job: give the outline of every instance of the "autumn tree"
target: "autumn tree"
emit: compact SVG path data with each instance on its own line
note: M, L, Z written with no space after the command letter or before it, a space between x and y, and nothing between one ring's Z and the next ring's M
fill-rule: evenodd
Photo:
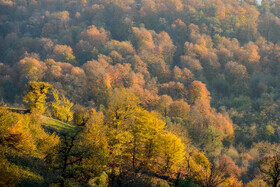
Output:
M44 113L45 109L45 105L48 92L49 88L53 87L48 83L42 82L29 82L29 84L27 87L27 89L28 93L24 96L23 101L24 102L28 105L28 109L32 111L33 110L35 110L40 113Z
M97 184L95 180L102 176L102 172L103 173L108 160L108 149L107 128L104 124L104 116L102 112L98 112L94 109L89 110L91 111L86 111L84 115L88 117L85 122L86 123L81 126L70 132L65 132L61 134L61 141L58 148L58 153L54 159L54 163L57 167L56 168L61 175L57 183L63 186L64 185L71 181L75 181L75 183L80 185Z
M82 40L87 41L89 41L91 46L94 47L95 47L99 50L100 48L101 50L103 46L104 47L105 42L109 40L109 32L105 30L105 29L101 27L102 28L98 28L94 25L90 25L85 31L81 33L81 36Z
M80 182L81 186L87 184L89 181L101 176L104 170L108 160L108 152L107 145L106 128L103 122L104 117L102 112L97 112L93 109L88 112L88 119L83 129L78 134L74 135L70 135L70 137L65 137L60 148L60 156L58 162L64 163L61 166L63 173L64 180L75 179Z
M97 104L105 104L106 101L111 91L112 87L111 83L112 77L114 75L109 75L106 71L105 67L108 66L108 62L104 59L97 61L89 61L85 64L83 65L83 69L85 73L87 82L87 89L86 87L89 97L89 99L91 99ZM115 81L117 81L116 78Z
M212 98L208 95L210 95L210 92L207 90L206 85L199 81L193 81L190 85L188 90L188 94L189 100L191 104L194 104L196 100L203 100L208 103L210 104L210 99Z
M280 179L280 156L278 155L266 155L258 161L258 167L264 178L265 182L269 185L274 186L272 187L277 187L279 183Z
M241 171L239 168L232 159L228 156L224 154L219 157L219 161L215 166L215 171L216 169L218 174L219 172L220 177L224 183L229 182L237 183L238 179L241 175Z
M184 151L185 147L180 138L179 138L175 135L169 132L166 133L161 136L161 141L162 145L161 146L162 150L162 155L161 155L164 160L165 164L164 165L164 170L168 173L172 172L176 172L181 168L185 158L185 153Z
M0 109L0 146L3 147L8 147L16 150L22 153L30 153L36 148L34 143L32 139L32 135L30 130L28 127L28 117L24 117L19 114L14 113L9 111L7 108L2 108L4 109ZM3 151L5 150L4 148Z
M203 185L208 178L211 172L211 169L212 165L210 161L208 159L203 153L196 150L191 150L193 151L189 151L186 155L186 159L187 163L186 168L187 176L193 178L198 184Z
M79 125L83 125L87 122L88 118L88 109L85 107L81 105L77 104L73 106L73 120L75 124Z
M3 157L1 154L0 161L0 185L3 186L13 185L14 186L18 185L19 181L16 177L12 171L8 171L10 170L9 165L10 163L6 160L8 159L3 158ZM3 149L2 146L1 149Z
M126 156L122 152L127 146L130 141L130 136L128 136L127 131L128 126L125 122L128 120L131 120L132 115L138 107L138 98L132 93L124 89L116 89L109 99L108 106L106 113L106 122L109 128L108 135L109 154L111 155L113 165L117 166L124 163L123 158Z
M53 58L58 61L66 62L70 63L74 65L78 64L77 63L75 59L76 58L73 54L73 51L71 47L66 45L55 45L53 51Z
M182 99L186 97L187 93L187 92L184 86L181 82L176 82L172 81L168 83L163 83L159 88L159 94L163 95L165 94L170 96L174 99Z
M167 95L161 95L160 98L159 97L155 104L154 109L155 110L157 111L165 117L167 117L167 113L168 113L169 106L173 101L171 97Z
M190 110L190 106L185 102L181 100L182 101L175 101L169 105L168 112L168 116L171 117L179 117L183 119L187 119L189 115Z
M30 57L26 57L23 59L19 61L18 67L22 77L23 78L27 79L29 81L38 81L42 80L42 79L45 74L46 67L45 64L37 59Z
M28 176L22 176L22 172L26 172L25 171L20 164L15 164L15 162L19 162L22 158L27 166L34 166L39 162L42 169L46 163L40 161L44 159L48 162L48 154L56 154L56 147L59 143L59 138L53 133L52 135L43 128L40 121L41 120L40 116L36 113L28 114L21 114L9 111L11 110L6 107L0 108L0 147L1 151L0 158L0 184L3 186L17 185L22 184L24 180L28 179L33 180ZM12 162L10 159L8 159L12 157L15 159ZM36 161L32 160L36 157ZM40 168L40 171L45 172L41 170Z
M237 62L229 62L225 65L226 75L230 84L232 88L232 92L237 93L246 93L246 91L248 88L248 75L246 67L244 65L236 63ZM241 87L239 86L242 85Z
M58 90L54 89L53 92L54 101L51 103L51 107L53 111L54 117L57 119L68 122L69 120L70 122L73 118L73 112L71 110L72 105L73 107L73 103L71 103L64 95L60 96L63 98L61 100L60 97Z
M154 112L149 112L138 106L137 97L132 93L124 89L119 89L114 92L109 101L108 109L106 113L107 117L106 121L108 128L109 146L110 154L112 158L111 162L115 169L119 167L127 170L131 170L137 173L140 170L149 171L159 173L164 169L169 172L176 172L183 162L184 146L178 137L165 131L165 123L161 120L159 118L158 114Z

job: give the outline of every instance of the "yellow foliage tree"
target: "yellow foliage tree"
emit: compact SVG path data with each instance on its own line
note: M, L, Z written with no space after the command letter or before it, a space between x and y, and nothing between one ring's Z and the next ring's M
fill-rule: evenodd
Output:
M62 102L59 97L59 93L58 90L54 90L53 92L54 100L51 105L51 107L53 111L54 117L57 119L68 122L69 120L70 122L73 118L73 112L71 110L73 103L71 103L63 94L62 97Z
M35 110L40 113L44 113L45 111L45 106L48 90L52 87L49 83L41 82L29 82L29 84L27 88L29 92L24 96L23 101L24 102L28 105L28 109L31 110Z
M98 176L104 171L104 167L107 163L108 157L108 140L106 135L107 129L107 128L104 124L104 116L102 112L96 112L93 108L89 113L89 118L80 136L79 149L79 151L81 151L83 155L83 159L80 164L84 166L83 171L84 175L88 175L92 178Z
M34 151L35 147L34 143L32 139L32 135L29 128L28 127L28 120L19 114L13 113L4 108L5 109L0 109L0 146L9 147L23 153L30 153Z
M134 172L141 170L153 172L162 174L163 168L168 173L177 171L183 163L184 157L184 146L180 139L175 135L168 132L165 128L165 123L159 119L159 114L154 112L149 112L138 106L138 100L136 96L128 90L124 89L117 89L111 97L109 101L106 122L108 129L109 149L112 165L116 168L121 168L127 170L131 170L131 167Z
M161 135L161 156L164 160L164 170L169 173L172 172L177 172L183 164L185 160L185 150L184 152L185 147L180 138L179 138L175 135L169 132L165 133L166 134Z
M189 152L186 157L187 161L187 176L192 177L196 181L200 181L200 183L203 183L208 177L211 173L211 169L212 165L205 155L202 153L195 150L190 152Z

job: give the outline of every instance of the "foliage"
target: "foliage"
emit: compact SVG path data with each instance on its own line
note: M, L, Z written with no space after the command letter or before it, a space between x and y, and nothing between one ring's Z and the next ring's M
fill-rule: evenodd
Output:
M24 153L32 153L35 148L34 142L33 142L32 138L32 134L28 126L29 120L28 122L28 117L23 117L18 114L13 113L9 111L10 110L3 108L5 109L0 109L0 130L1 146L8 147L10 147Z
M51 107L53 111L54 117L59 120L67 122L70 121L72 121L73 117L73 112L71 110L72 105L73 107L73 103L71 103L63 94L62 96L62 100L60 100L58 91L56 90L54 90L53 93L54 98L54 102L52 102Z
M262 158L262 159L258 161L258 166L260 171L263 175L264 176L264 180L268 185L275 186L277 187L279 183L280 179L280 160L279 155L267 155Z
M122 186L167 186L176 181L176 176L181 175L187 183L208 186L241 186L242 182L252 186L265 185L261 174L257 169L258 161L263 159L265 155L272 155L279 146L280 120L279 52L280 7L278 1L230 0L139 0L73 1L51 0L46 1L0 0L0 101L11 107L0 108L0 144L6 153L0 157L1 182L22 186L48 186L52 185L71 186L101 185ZM33 169L32 162L34 167L42 163L42 168ZM22 109L24 102L29 109ZM53 97L48 93L52 87Z
M31 110L35 110L40 113L44 113L45 109L46 98L47 98L46 94L48 93L48 89L52 87L51 86L49 83L39 82L29 82L29 86L27 88L28 92L24 98L23 99L24 102L28 105L28 109Z
M223 146L221 139L222 140L223 133L220 131L212 127L210 127L207 129L202 131L200 139L200 146L207 156L211 159L216 156L220 155L221 150Z

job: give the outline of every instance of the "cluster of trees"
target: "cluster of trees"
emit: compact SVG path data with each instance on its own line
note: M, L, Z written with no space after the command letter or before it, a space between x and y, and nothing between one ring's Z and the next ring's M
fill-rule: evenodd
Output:
M81 113L82 107L76 109L75 121L84 120L69 132L57 132L58 136L43 129L41 114L46 110L46 104L53 109L52 117L57 117L58 91L53 91L54 101L46 102L47 94L51 84L40 82L29 82L29 91L23 99L28 103L30 114L19 114L11 112L7 107L0 109L1 133L0 147L3 152L1 156L1 170L3 178L0 182L4 185L31 184L55 184L64 186L73 185L116 185L120 184L131 185L152 185L153 183L161 185L168 185L168 182L174 182L176 175L180 173L181 178L192 178L196 184L211 186L230 183L239 185L240 170L231 158L225 155L217 156L218 160L216 164L212 164L204 154L190 144L183 126L178 124L168 127L161 118L159 113L146 111L139 104L139 99L131 90L122 88L115 89L108 101L108 107L104 112L93 109ZM43 169L53 173L57 176L44 176L49 180L33 181L35 176L19 176L24 168L17 168L12 158L23 159L24 156L29 157L35 157L45 164ZM211 136L215 128L211 127L203 132L203 136ZM69 108L65 107L60 110L62 114L67 113ZM26 162L33 165L34 159ZM153 178L162 179L158 182Z
M3 138L0 142L3 148L45 159L44 163L52 166L61 178L54 180L62 185L73 182L81 185L98 183L125 184L134 185L150 181L149 177L162 178L170 182L180 177L180 184L194 183L198 185L211 186L223 185L234 186L241 185L241 181L249 186L270 184L277 185L279 176L270 173L279 161L276 150L279 145L280 125L279 48L280 6L278 1L262 1L261 3L250 0L237 1L213 0L78 0L67 1L57 0L0 0L0 102L15 107L26 106L31 114L17 114L3 108L2 115ZM56 136L46 133L34 116L43 114L62 121L72 123L78 126L74 134ZM39 151L42 140L35 135L36 130L43 137L50 140L55 148L44 148L44 153ZM9 158L7 150L1 157L0 167L9 168ZM3 169L3 181L20 182L7 177L11 169ZM53 183L52 176L43 176L48 178L47 183ZM52 156L48 153L48 149L55 150ZM23 152L24 146L32 152ZM10 141L18 143L4 143Z
M170 102L160 102L158 107L162 109L165 115L155 111L149 111L140 106L141 102L132 89L128 88L116 88L108 99L107 108L100 107L99 111L78 105L72 109L73 104L56 90L49 83L39 82L29 82L23 100L28 106L27 114L19 114L6 107L0 108L0 146L2 151L0 168L2 185L30 185L89 186L127 185L136 186L143 185L152 186L156 185L165 186L174 184L181 186L191 185L208 186L242 186L241 173L259 172L258 176L247 185L251 186L262 181L277 187L279 180L280 160L276 152L278 144L259 143L247 154L243 153L239 155L238 151L233 147L234 133L231 120L224 114L218 113L210 106L210 99L209 92L204 84L198 81L193 81L189 87L188 94L190 105L183 101L172 101L171 97L165 95L161 98ZM76 122L74 126L68 131L50 130L47 124L43 124L44 118L43 114L60 120ZM28 173L25 169L31 165L41 165L36 174L32 168ZM251 166L248 162L256 164ZM49 171L54 175L48 175ZM167 120L168 116L173 116ZM237 163L241 164L240 168Z

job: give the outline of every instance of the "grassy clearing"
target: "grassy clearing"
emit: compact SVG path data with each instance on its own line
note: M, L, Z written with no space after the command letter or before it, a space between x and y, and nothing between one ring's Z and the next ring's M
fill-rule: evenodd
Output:
M42 122L42 126L48 130L52 132L56 132L58 134L64 134L73 133L79 129L79 127L75 125L67 123L51 118L44 116L41 117Z

